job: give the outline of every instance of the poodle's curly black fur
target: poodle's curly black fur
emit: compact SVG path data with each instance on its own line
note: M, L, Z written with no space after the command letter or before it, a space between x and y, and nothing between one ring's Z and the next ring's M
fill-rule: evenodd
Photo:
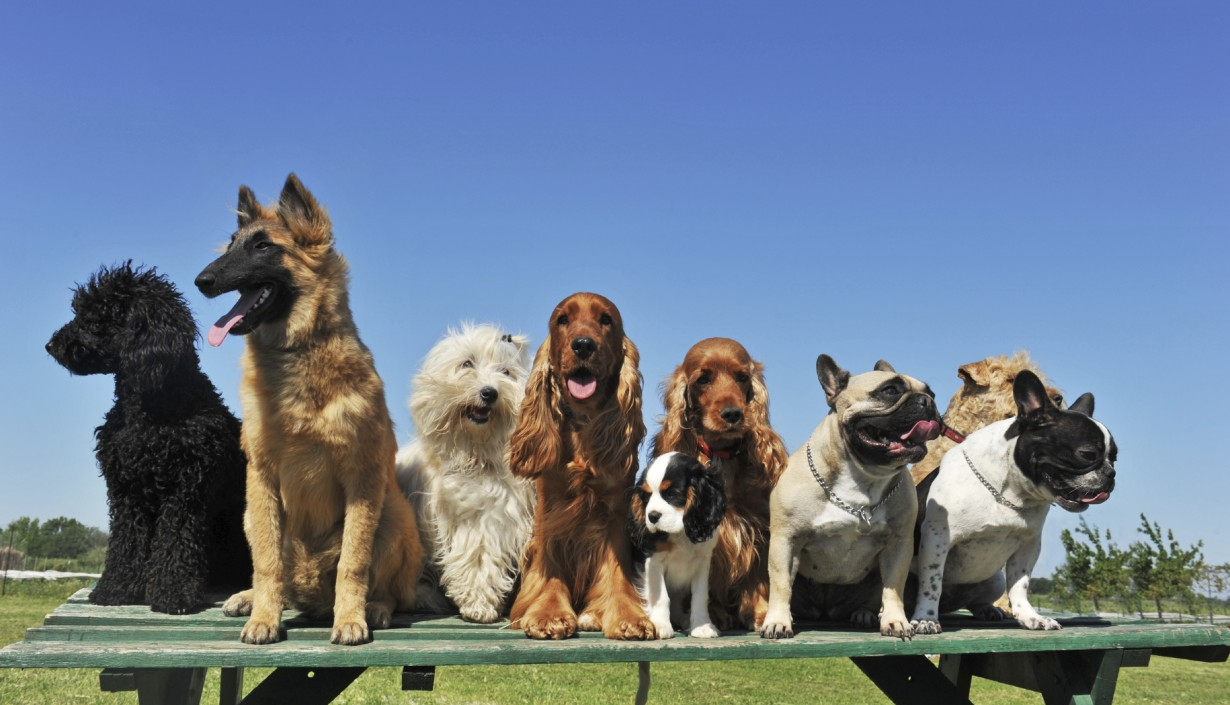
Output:
M246 462L239 443L240 426L200 367L196 348L197 328L185 300L173 284L153 269L134 268L130 262L110 268L102 268L75 291L72 302L74 318L53 335L45 349L72 374L115 374L115 403L95 432L97 458L106 483L110 515L110 535L104 571L89 599L98 605L148 604L156 611L180 615L205 605L205 590L249 586L252 568L242 525Z

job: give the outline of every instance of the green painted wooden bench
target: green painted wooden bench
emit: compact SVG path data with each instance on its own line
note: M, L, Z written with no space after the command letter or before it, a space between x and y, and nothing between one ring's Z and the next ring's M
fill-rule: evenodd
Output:
M561 642L537 642L506 626L470 625L454 617L397 614L392 628L376 632L373 643L356 647L330 646L328 624L308 622L288 610L285 622L286 641L266 646L247 646L237 640L243 620L224 617L217 606L195 615L171 616L153 613L142 607L100 607L89 604L83 589L45 618L44 626L28 629L25 640L0 649L0 668L101 668L100 686L106 691L138 691L139 703L197 704L206 668L222 668L222 705L288 702L309 705L329 703L368 667L401 667L403 689L431 690L437 666L633 662L640 664L638 698L643 703L649 689L649 663L668 661L848 657L895 703L968 703L971 677L987 678L1040 692L1046 703L1111 703L1120 667L1146 666L1153 655L1223 663L1230 654L1230 628L1206 625L1123 622L1084 618L1061 620L1067 628L1058 632L1033 632L990 625L959 616L945 620L945 634L900 641L836 626L802 627L793 640L768 641L748 632L707 640L682 637L649 643L609 641L594 633ZM243 668L272 666L273 672L242 698ZM939 654L938 665L926 654Z

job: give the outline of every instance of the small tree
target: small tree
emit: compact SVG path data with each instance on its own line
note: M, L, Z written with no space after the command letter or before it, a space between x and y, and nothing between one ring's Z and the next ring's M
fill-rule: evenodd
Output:
M1090 527L1082 516L1076 533L1084 537L1086 541L1081 541L1071 532L1065 529L1060 536L1067 555L1065 562L1057 571L1067 589L1080 597L1086 597L1092 600L1095 612L1101 612L1101 599L1122 595L1126 592L1128 583L1127 554L1114 544L1109 529L1105 533L1105 544L1101 532L1095 527Z
M1230 563L1225 563L1218 565L1204 565L1200 571L1196 581L1204 589L1208 610L1210 625L1214 622L1213 608L1216 596L1220 595L1230 588Z
M64 517L57 517L43 522L36 535L27 541L28 553L45 558L76 558L86 553L92 546L94 538L90 528L75 519Z
M1142 512L1138 531L1146 536L1147 542L1134 542L1129 550L1128 564L1134 586L1139 597L1152 600L1157 610L1159 622L1163 620L1162 598L1176 597L1191 605L1194 599L1192 587L1203 566L1202 541L1184 549L1174 537L1173 531L1167 530L1164 535L1159 524L1149 522Z

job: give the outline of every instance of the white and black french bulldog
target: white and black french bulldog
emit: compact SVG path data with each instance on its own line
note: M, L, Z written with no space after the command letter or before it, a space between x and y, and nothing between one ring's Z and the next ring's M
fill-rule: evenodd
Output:
M1051 401L1044 385L1033 372L1023 371L1016 378L1013 389L1019 415L992 424L969 435L965 442L946 453L928 496L914 568L918 581L918 598L911 622L917 634L940 633L939 615L965 606L981 619L1002 619L1006 615L992 604L1003 592L1006 581L1011 612L1022 627L1033 630L1059 630L1058 621L1040 616L1028 601L1028 582L1039 555L1043 523L1052 503L1075 513L1107 500L1115 485L1116 443L1105 426L1093 419L1094 396L1084 393L1065 411Z
M917 500L907 467L926 456L926 442L937 437L941 429L932 391L923 381L896 372L886 361L878 361L873 371L853 376L825 354L817 358L817 374L831 410L803 447L794 452L770 497L771 521L768 559L770 584L769 605L760 636L775 639L794 636L791 606L796 576L807 577L810 606L829 620L848 620L865 629L878 626L882 635L907 638L912 635L902 598L911 559Z

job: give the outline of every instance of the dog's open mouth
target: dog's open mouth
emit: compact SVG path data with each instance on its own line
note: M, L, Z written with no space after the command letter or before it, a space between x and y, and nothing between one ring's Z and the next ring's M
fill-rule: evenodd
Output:
M241 290L239 300L232 309L217 320L210 330L208 336L209 345L216 347L220 346L230 332L242 335L249 332L255 327L249 323L245 324L245 319L251 319L252 315L268 305L275 297L275 288L271 285L263 285L245 291Z
M566 386L571 397L579 401L588 399L595 394L597 387L597 379L587 368L579 368L566 376Z
M938 421L929 419L917 420L906 432L880 427L881 420L873 418L859 424L855 430L858 440L864 445L879 450L891 457L916 454L920 451L925 453L925 444L939 436L941 432L941 426Z
M1094 493L1076 494L1069 496L1056 495L1055 502L1064 509L1071 512L1082 512L1089 506L1102 503L1108 500L1111 493L1104 491Z
M491 411L491 407L482 405L467 406L464 412L467 418L472 422L479 425L487 423L490 419Z

